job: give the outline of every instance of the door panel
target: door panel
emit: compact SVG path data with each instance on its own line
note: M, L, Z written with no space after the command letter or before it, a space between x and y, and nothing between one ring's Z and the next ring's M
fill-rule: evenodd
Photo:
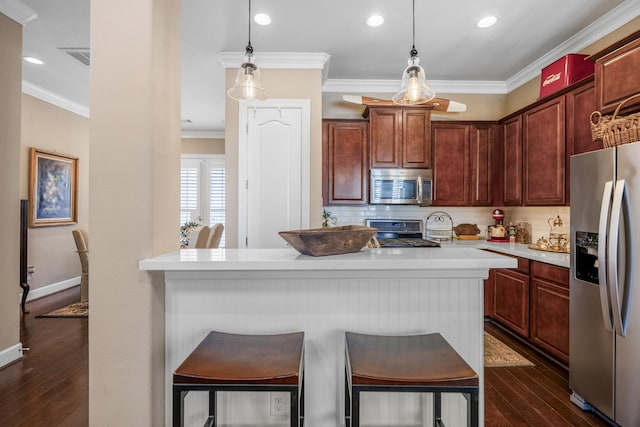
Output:
M575 278L576 257L576 231L598 233L598 228L603 189L605 182L614 179L614 149L606 149L571 157L571 234L570 317L570 388L609 417L613 419L614 343L613 334L605 329L601 307L599 286L604 284L594 284ZM604 244L605 237L600 235L598 244Z
M640 143L618 146L617 171L617 180L624 179L626 185L629 217L626 223L627 234L625 241L628 245L627 251L627 261L629 284L636 289L621 289L625 298L631 298L626 336L616 336L616 414L615 421L623 426L640 425L640 405L638 405L638 396L640 396L640 365L637 360L640 353L640 292L638 288L640 280L637 263L640 252L640 241L639 234L640 222L638 214L640 210L640 166L637 161L640 157ZM636 261L633 266L631 259Z

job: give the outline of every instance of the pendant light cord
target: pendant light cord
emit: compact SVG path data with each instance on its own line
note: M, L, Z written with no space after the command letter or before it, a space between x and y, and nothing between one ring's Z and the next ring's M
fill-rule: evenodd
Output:
M412 11L413 15L413 21L412 40L412 48L410 52L410 55L412 58L417 56L418 54L417 50L415 48L415 0L413 0L413 7Z
M248 43L246 47L246 54L253 54L253 49L251 43L251 0L248 1L249 4L248 21Z

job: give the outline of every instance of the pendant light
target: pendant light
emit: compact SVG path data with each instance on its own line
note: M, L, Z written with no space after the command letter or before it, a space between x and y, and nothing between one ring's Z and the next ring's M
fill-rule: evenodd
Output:
M235 81L234 86L227 91L228 96L236 100L263 100L268 98L269 96L262 86L260 71L257 66L253 63L253 48L251 44L251 0L249 0L249 32L248 43L245 50L245 59L238 70Z
M401 87L400 91L393 96L393 101L398 104L405 105L415 105L424 103L429 101L435 97L435 92L428 87L424 70L419 64L418 52L415 47L415 0L413 0L413 42L408 61L408 65L403 73Z

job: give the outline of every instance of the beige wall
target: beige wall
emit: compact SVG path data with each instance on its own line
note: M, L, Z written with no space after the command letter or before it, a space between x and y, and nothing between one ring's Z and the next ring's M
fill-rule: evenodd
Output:
M91 426L164 426L164 292L163 275L155 275L139 270L138 261L177 249L177 226L179 219L180 134L180 38L181 0L91 1L91 33L92 55L90 147L90 197L89 206L91 238L91 311L89 325L89 421Z
M321 164L322 152L322 70L292 70L262 69L262 76L263 85L273 99L309 99L311 103L311 145L310 156L311 160L310 171L310 227L317 227L321 226L322 204ZM237 247L238 222L237 223L238 209L238 102L226 97L226 107L225 158L227 169L226 201L227 205L225 229L226 233L226 247L231 248ZM233 84L237 69L226 69L226 83L228 88Z
M181 145L181 154L225 154L225 141L221 138L182 138Z
M2 238L0 244L0 352L19 344L20 334L19 282L20 208L20 164L17 160L20 155L20 133L22 53L22 26L0 13L0 95L0 224L2 224ZM13 354L17 356L17 349Z
M444 121L445 120L497 120L505 116L505 107L506 95L474 94L456 94L438 93L437 96L463 103L467 105L467 111L462 113L433 112L432 116L432 120ZM346 102L342 100L342 95L347 95L351 93L336 93L332 92L323 94L323 118L362 118L362 113L366 106ZM392 93L367 93L366 96L383 99L391 99Z
M89 119L78 115L23 93L22 98L22 131L20 161L21 166L20 187L20 197L26 199L28 195L29 148L33 147L62 154L78 157L79 174L78 179L78 225L85 225L88 221L89 185ZM80 276L81 268L71 231L76 225L29 228L28 264L35 266L35 273L31 279L31 290L54 284Z

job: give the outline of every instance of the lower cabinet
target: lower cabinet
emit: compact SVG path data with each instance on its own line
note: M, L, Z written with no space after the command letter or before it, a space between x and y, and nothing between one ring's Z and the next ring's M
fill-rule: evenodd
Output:
M529 338L529 276L519 272L506 269L498 269L495 274L495 288L494 292L495 310L494 318L500 323L525 338Z
M530 340L534 343L565 363L569 362L569 300L568 269L537 262L532 262L532 268L530 309Z
M518 269L499 269L491 270L484 284L485 296L484 306L485 316L491 318L513 332L526 339L531 343L551 356L565 364L569 363L569 269L523 258L518 258Z

